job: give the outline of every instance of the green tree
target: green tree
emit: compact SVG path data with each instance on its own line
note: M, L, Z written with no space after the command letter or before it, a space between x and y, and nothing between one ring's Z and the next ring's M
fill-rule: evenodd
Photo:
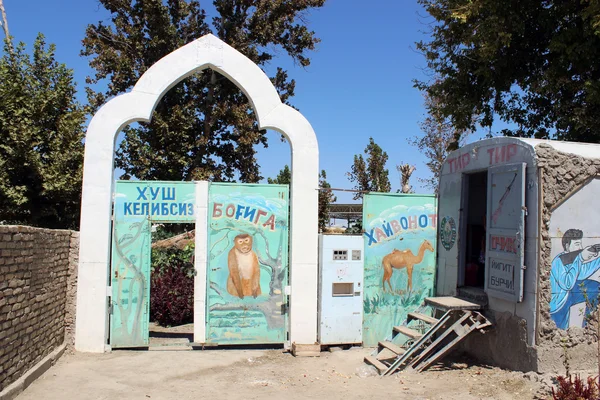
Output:
M319 190L318 203L319 228L319 232L322 232L324 228L328 226L330 220L329 216L330 208L330 204L337 202L337 197L334 195L332 190L327 190L331 188L331 186L327 181L326 173L325 170L322 170L319 177L319 186L321 190Z
M270 184L282 184L289 185L291 182L291 173L290 169L288 165L285 165L283 169L278 173L277 177L273 179L269 177L267 180L269 185Z
M43 34L39 34L34 44L31 57L26 51L24 42L13 47L10 39L5 40L4 53L0 61L0 222L15 223L52 228L76 228L79 222L83 153L83 124L85 120L85 110L75 99L76 91L72 70L55 60L55 45L46 46Z
M426 164L431 173L431 177L418 179L426 187L433 190L437 195L439 187L439 179L444 162L449 152L458 148L464 141L470 131L463 132L456 130L448 119L444 118L440 115L437 101L433 99L425 92L424 95L425 100L424 104L427 111L425 118L420 123L422 134L413 137L408 140L410 144L418 148L421 153L425 156L427 160Z
M301 66L306 67L311 63L306 53L315 48L318 40L305 24L307 11L324 5L325 0L213 0L216 14L209 24L206 12L197 0L98 0L111 14L109 25L102 22L88 26L83 43L82 55L90 58L90 65L96 72L87 82L93 84L109 79L108 89L102 93L88 89L88 98L94 109L104 103L107 98L130 90L143 73L161 58L182 46L208 33L213 33L263 68L270 63L279 48ZM125 128L126 136L117 152L116 166L125 171L123 178L174 180L206 179L216 181L258 182L261 178L258 164L255 157L255 146L261 144L267 147L265 132L259 130L254 112L244 94L227 78L212 70L195 74L176 85L165 95L157 106L150 123L143 123ZM284 69L277 67L271 79L284 103L294 94L295 82Z
M363 198L363 192L391 192L391 185L389 179L389 171L385 167L388 157L387 153L381 149L381 147L375 143L372 137L371 137L367 146L364 151L367 156L366 161L361 154L354 156L354 162L351 168L351 172L347 173L349 180L355 184L354 188L358 191L354 195L354 200Z
M415 85L439 101L439 110L443 118L448 117L453 127L460 133L476 129L477 124L490 130L496 118L511 124L516 128L500 131L506 135L563 139L575 141L598 142L600 138L600 4L596 1L520 0L501 1L491 0L417 0L433 18L428 40L417 43L417 48L425 54L428 68L436 78L430 82L416 80Z

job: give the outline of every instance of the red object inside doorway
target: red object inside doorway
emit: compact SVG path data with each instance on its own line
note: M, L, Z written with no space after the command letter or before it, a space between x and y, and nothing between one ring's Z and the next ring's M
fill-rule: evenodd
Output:
M465 283L464 281L465 286L477 286L478 282L477 283L478 271L480 267L477 263L469 263L466 265L465 272Z

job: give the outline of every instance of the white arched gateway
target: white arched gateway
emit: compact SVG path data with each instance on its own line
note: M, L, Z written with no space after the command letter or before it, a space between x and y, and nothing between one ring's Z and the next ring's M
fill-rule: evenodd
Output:
M246 57L214 36L206 35L164 57L144 73L131 92L113 98L98 111L90 122L86 135L80 237L75 347L78 351L103 352L107 350L109 277L111 218L115 145L117 134L126 126L136 121L149 121L156 104L167 91L183 79L198 71L210 68L227 77L243 91L253 106L261 129L273 129L283 134L289 141L292 150L290 283L293 308L290 312L289 343L314 344L317 338L318 162L318 145L312 126L298 111L282 103L274 86L261 69ZM204 285L206 262L206 243L196 243L196 264L200 281L195 286L205 291ZM196 203L199 227L206 223L207 196L198 194ZM194 329L195 341L202 341L204 333L202 325ZM204 317L203 307L198 307L195 319ZM205 293L195 293L196 300ZM201 229L196 238L201 237Z

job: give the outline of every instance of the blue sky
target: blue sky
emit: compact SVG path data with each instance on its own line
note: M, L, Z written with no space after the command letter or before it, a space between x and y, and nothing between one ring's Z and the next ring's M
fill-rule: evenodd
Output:
M417 192L428 193L419 183L417 178L430 176L423 157L416 148L407 144L407 138L420 134L418 123L424 118L423 100L420 92L413 87L413 79L424 79L424 57L416 52L414 43L424 37L428 20L424 11L416 4L416 0L329 0L323 8L313 11L308 15L309 26L322 41L311 55L311 64L307 69L296 66L283 54L271 64L288 68L290 76L296 79L296 95L291 101L311 123L317 135L320 149L320 168L326 170L329 182L335 188L353 188L346 175L350 169L354 155L363 152L370 135L389 155L388 167L394 192L399 187L399 175L394 167L401 162L415 164L417 169L413 175L412 184ZM48 43L55 43L57 47L57 59L74 70L81 100L85 100L84 91L86 76L92 73L87 59L79 56L86 26L108 18L108 13L94 0L4 0L11 33L17 41L23 41L30 47L39 31L44 33ZM290 159L289 144L280 142L278 134L269 132L270 145L268 149L259 149L258 159L263 177L273 177ZM338 192L338 202L353 202L351 193ZM212 2L201 1L202 5L211 10Z

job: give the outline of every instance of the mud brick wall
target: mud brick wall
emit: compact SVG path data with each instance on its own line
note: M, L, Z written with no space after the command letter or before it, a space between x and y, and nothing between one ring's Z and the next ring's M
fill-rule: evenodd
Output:
M77 293L77 276L79 260L79 232L71 232L69 256L69 273L67 277L67 287L65 317L65 342L67 345L67 351L74 354L75 336L76 295Z
M0 226L0 391L21 376L64 342L71 343L74 322L78 233L64 230L53 230L19 226Z

